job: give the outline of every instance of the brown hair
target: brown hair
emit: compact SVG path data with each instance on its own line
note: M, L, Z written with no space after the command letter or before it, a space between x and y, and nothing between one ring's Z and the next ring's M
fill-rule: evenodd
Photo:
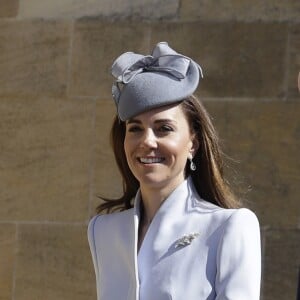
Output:
M190 171L190 168L186 167L186 176L190 175L197 191L201 198L212 203L224 208L236 208L240 206L239 201L236 199L224 177L223 171L224 163L223 165L222 153L220 149L218 136L214 128L208 113L200 101L195 96L191 96L182 101L180 105L187 119L193 133L195 133L199 143L199 148L194 156L193 160L197 167L196 171ZM109 212L119 210L125 210L132 207L132 201L139 187L139 183L130 170L126 158L124 148L124 142L126 129L125 122L120 121L117 115L114 120L111 132L111 143L117 164L123 179L123 195L118 199L109 199L101 198L105 201L96 208L98 213L105 211Z

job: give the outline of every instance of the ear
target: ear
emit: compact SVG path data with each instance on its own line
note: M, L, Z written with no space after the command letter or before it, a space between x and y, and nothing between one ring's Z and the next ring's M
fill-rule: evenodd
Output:
M197 138L197 135L193 133L191 137L191 146L189 152L190 153L189 158L192 159L195 155L199 148L199 142Z

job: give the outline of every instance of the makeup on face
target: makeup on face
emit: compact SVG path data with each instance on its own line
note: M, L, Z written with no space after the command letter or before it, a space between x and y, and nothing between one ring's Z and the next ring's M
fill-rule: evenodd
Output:
M172 106L162 107L148 111L126 121L126 132L124 146L126 156L128 164L132 172L141 185L162 186L169 184L176 185L183 181L185 177L185 168L188 157L193 146L192 136L190 130L188 122L182 110L179 105L170 105Z

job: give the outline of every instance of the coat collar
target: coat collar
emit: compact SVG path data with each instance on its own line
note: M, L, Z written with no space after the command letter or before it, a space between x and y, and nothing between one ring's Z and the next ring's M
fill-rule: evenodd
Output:
M186 205L188 205L187 201L182 200L190 197L187 196L191 196L193 192L192 191L194 188L191 177L186 178L181 184L177 186L173 192L167 197L158 210L153 218L152 223L157 219L160 219L168 216L169 215L174 213L175 211L178 212L186 209ZM135 225L138 226L141 217L140 213L141 209L141 192L139 188L134 201L134 213Z
M134 234L134 268L136 280L137 294L139 294L139 285L141 281L143 281L142 275L149 267L149 263L151 264L149 257L154 257L151 255L149 256L149 251L153 253L158 253L161 246L163 249L167 249L171 246L165 236L170 234L170 228L176 223L180 221L183 222L189 218L189 214L193 212L204 214L220 208L200 198L195 188L191 177L188 177L166 198L156 213L149 227L139 251L137 250L138 238L138 230L140 218L141 198L141 193L139 189L134 200L133 217L134 229L132 233ZM174 239L180 241L185 235L174 235ZM175 244L172 251L176 251L176 242ZM193 232L189 232L184 232L190 236Z
M152 247L151 241L155 235L158 228L164 223L169 222L169 219L173 219L174 222L174 216L178 215L178 216L182 215L187 208L188 201L184 201L191 197L193 187L192 180L190 177L185 180L167 197L158 210L155 215L151 223L145 236L142 244L138 253L137 245L138 243L138 230L140 218L141 198L141 193L139 189L137 193L134 202L133 214L134 220L134 227L135 255L134 262L137 287L141 279L140 276L139 268L143 268L143 266L140 262L146 254L147 247Z
M156 218L162 218L167 217L170 215L174 215L175 211L177 213L181 211L181 213L186 212L197 211L203 213L214 210L218 210L221 208L213 204L202 199L198 194L194 185L191 176L184 180L181 184L176 187L174 191L170 194L162 204L159 209L156 213L152 221ZM141 198L141 193L138 189L134 202L134 208L133 210L135 219L138 226L140 218ZM186 199L186 201L183 200Z

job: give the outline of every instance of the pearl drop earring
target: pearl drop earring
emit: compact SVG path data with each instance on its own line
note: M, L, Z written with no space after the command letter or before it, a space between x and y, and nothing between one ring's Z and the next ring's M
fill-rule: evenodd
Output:
M193 161L192 158L189 158L190 164L190 169L191 171L195 171L196 169L196 165Z

